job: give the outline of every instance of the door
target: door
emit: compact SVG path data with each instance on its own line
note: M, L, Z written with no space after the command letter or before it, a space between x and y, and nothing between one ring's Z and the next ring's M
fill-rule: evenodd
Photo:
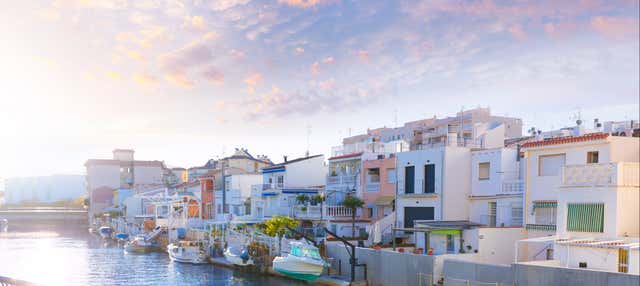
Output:
M424 176L425 180L424 181L424 193L435 193L435 165L433 164L427 164L429 165L425 165Z
M496 226L497 206L497 203L495 202L489 202L488 222L487 222L489 226L494 227Z
M414 187L415 171L415 167L413 166L408 166L406 167L405 168L405 183L404 181L405 187L405 193L408 194L412 193L411 194L415 192Z
M404 207L404 228L412 228L414 225L414 220L434 220L434 207Z
M455 253L455 243L454 236L451 234L447 234L446 237L446 247L447 253Z
M629 254L627 249L620 248L618 251L618 272L623 273L628 273L628 260Z

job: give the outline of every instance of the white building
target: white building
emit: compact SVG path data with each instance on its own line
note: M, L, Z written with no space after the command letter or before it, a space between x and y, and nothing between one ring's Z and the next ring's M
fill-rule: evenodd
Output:
M113 202L113 191L120 188L130 188L136 185L154 185L163 183L163 175L164 163L161 161L146 161L134 160L134 151L126 149L117 149L113 151L113 159L89 159L85 164L87 171L86 179L87 181L87 190L89 197L89 214L91 218L95 214L100 213L106 208L111 206Z
M252 215L258 218L267 218L279 215L283 216L294 215L296 205L296 195L305 194L311 196L319 194L323 187L326 175L326 168L323 155L316 155L292 160L285 160L285 162L268 167L262 169L262 184L253 185L251 195Z
M252 186L261 184L263 180L263 176L261 174L253 173L242 173L240 174L236 174L225 176L225 184L227 210L234 216L246 216L251 215L251 192ZM215 191L215 201L216 218L222 218L222 209L223 199L222 190L219 189Z
M26 177L14 178L9 178L5 180L5 204L17 204L29 202L34 203L39 203L43 202L47 203L66 200L78 199L86 194L86 180L84 175L53 175L49 176Z
M471 202L470 221L491 227L507 227L522 226L523 220L523 202L525 185L524 180L524 163L521 164L517 148L501 148L475 150L471 152L471 193L469 197Z
M530 142L523 145L527 163L527 185L525 211L526 227L529 239L520 242L525 246L517 258L522 261L545 260L553 260L551 264L559 267L582 268L639 274L639 213L640 187L639 176L640 146L638 138L614 136L604 133L593 133L579 136L570 136Z

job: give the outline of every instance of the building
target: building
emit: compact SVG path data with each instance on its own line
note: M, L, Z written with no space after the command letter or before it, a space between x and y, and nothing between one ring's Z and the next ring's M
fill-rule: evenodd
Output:
M262 183L252 187L251 200L252 208L251 212L253 216L260 219L269 218L275 216L287 216L319 219L321 217L319 206L317 206L317 212L311 210L316 208L309 208L299 204L297 200L297 195L306 195L310 197L320 194L323 189L326 176L326 169L323 155L316 155L289 160L285 157L284 162L268 167L262 169Z
M639 216L640 185L639 176L640 146L638 137L615 136L605 133L590 133L588 134L537 140L523 144L527 167L527 182L525 206L525 220L528 239L520 241L525 247L515 259L522 261L552 260L546 264L559 267L582 268L638 274L639 264Z
M361 186L363 186L362 199L365 204L361 216L362 219L370 219L372 222L383 218L391 214L395 210L396 178L396 158L394 153L386 154L382 154L368 160L363 160L362 165L363 171L360 177L361 182Z
M144 184L163 184L163 175L164 163L161 161L142 161L134 159L134 151L126 149L114 149L112 159L89 159L85 164L87 171L86 180L88 185L86 185L89 198L89 213L90 217L103 212L105 208L112 206L113 202L113 191L121 188L125 189Z
M233 216L236 220L238 217L249 216L251 215L251 194L252 186L261 184L263 180L262 175L258 173L239 173L225 176L225 185L224 192L226 192L226 211ZM218 188L215 192L215 205L216 217L222 217L223 205L223 190Z
M16 178L9 178L4 181L4 203L10 205L16 205L26 203L50 203L81 198L86 195L86 180L84 175L53 175L49 176L26 177Z

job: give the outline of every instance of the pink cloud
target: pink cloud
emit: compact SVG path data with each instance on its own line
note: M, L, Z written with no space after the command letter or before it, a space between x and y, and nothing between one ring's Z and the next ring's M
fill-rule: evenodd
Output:
M230 51L230 54L233 59L237 61L244 60L246 58L246 54L244 52L233 49L233 50Z
M571 20L566 22L552 23L546 23L544 26L545 33L551 37L558 39L563 38L569 35L574 33L578 28L577 24Z
M297 47L294 51L295 54L297 55L301 55L305 52L304 48L300 47Z
M327 57L323 59L322 62L322 63L326 64L330 64L335 62L335 59L332 57Z
M311 73L316 74L318 74L320 71L320 62L317 61L312 64L310 70L311 68Z
M165 80L174 85L180 87L187 89L189 89L193 88L194 84L187 76L184 72L178 71L176 71L176 72L165 75Z
M185 17L184 22L182 26L184 28L193 30L198 31L205 31L206 29L206 24L204 18L201 16L189 16Z
M314 7L318 5L322 5L327 4L340 2L337 0L278 0L278 3L284 4L289 6L303 8L309 8Z
M155 77L151 75L147 74L135 74L133 77L134 82L142 86L149 86L154 85L158 83L158 79Z
M356 52L359 58L362 62L369 63L370 61L370 56L368 51L364 50L360 50Z
M513 37L520 41L523 41L527 39L527 36L523 29L521 25L514 25L509 28L509 31Z
M211 66L207 68L202 72L203 77L208 81L215 84L223 84L224 82L224 74L214 66Z
M244 82L251 87L255 86L256 85L261 81L262 81L263 77L260 73L252 73L244 79Z
M639 27L639 23L638 19L625 18L613 17L600 16L592 18L591 23L591 27L597 32L606 37L613 38L622 38L630 36L638 37Z

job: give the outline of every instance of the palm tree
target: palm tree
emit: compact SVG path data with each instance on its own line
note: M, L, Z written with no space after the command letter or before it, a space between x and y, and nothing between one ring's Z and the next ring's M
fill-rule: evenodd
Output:
M347 195L342 204L345 207L351 209L352 217L352 238L355 237L355 224L356 210L364 205L364 202L358 198L351 195Z

